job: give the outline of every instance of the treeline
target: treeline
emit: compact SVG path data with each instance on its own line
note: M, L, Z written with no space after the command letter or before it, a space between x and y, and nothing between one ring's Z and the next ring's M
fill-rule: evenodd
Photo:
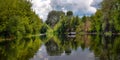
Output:
M54 27L54 32L58 34L67 34L67 32L72 32L76 31L78 25L79 25L81 20L80 19L78 16L74 17L72 11L68 11L66 15L61 16L60 20L59 21Z
M39 18L35 13L36 12L33 12L31 8L31 4L29 0L0 0L0 36L5 37L9 37L22 36L30 34L35 34L39 32L42 24L42 20L40 19Z
M48 14L48 18L46 22L47 24L53 28L53 32L57 33L58 34L66 34L68 32L76 32L80 33L81 32L87 33L102 34L100 33L105 34L113 34L111 33L118 34L120 31L120 12L119 14L120 10L120 1L118 0L104 0L101 4L101 8L98 9L96 13L90 16L84 16L81 18L77 16L73 16L73 12L71 11L66 12L68 13L64 13L60 11L52 11Z
M31 8L31 4L29 0L8 0L0 0L0 36L5 37L22 36L30 34L35 34L41 32L39 33L53 32L59 34L65 34L69 32L76 32L81 33L79 32L92 33L119 33L120 31L120 12L120 1L118 0L104 0L101 4L101 8L97 10L98 11L94 14L90 16L84 16L81 18L78 16L73 16L73 12L71 11L67 11L69 12L65 13L61 11L53 11L49 12L48 17L46 21L46 25L45 23L43 24L41 19L39 19L37 15L33 12Z

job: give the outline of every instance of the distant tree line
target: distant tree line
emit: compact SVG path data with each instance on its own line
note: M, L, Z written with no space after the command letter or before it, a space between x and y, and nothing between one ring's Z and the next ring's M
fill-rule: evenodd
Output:
M35 12L33 12L31 8L31 4L29 0L8 0L0 0L0 36L5 37L17 36L21 36L30 34L45 33L49 31L49 32L53 32L59 34L65 34L69 32L76 32L81 33L79 32L92 33L107 33L105 32L112 33L119 33L120 31L120 12L120 1L118 0L104 0L101 4L101 8L97 10L98 11L94 14L90 16L84 16L81 18L78 16L73 16L73 12L71 11L67 11L69 12L65 13L62 11L53 11L49 12L48 17L45 23L43 24L42 20L36 15L35 16Z
M119 14L120 10L120 1L118 0L104 0L101 4L101 8L98 9L96 13L90 16L84 16L81 18L77 16L73 16L73 12L71 11L66 12L68 13L61 12L63 11L51 11L48 15L48 19L46 21L47 24L52 27L55 33L62 34L66 34L68 32L76 32L81 33L79 32L92 33L97 33L95 34L104 33L102 34L107 33L116 33L116 34L120 32L120 12Z

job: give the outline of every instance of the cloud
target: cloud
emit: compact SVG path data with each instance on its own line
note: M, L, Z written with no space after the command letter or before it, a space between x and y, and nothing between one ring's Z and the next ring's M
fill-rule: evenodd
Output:
M73 11L74 15L82 16L85 15L90 15L95 13L97 8L97 4L98 4L103 0L32 0L32 2L30 2L34 5L32 5L32 9L37 13L35 14L38 14L40 18L41 18L45 21L49 12L53 10L59 10L60 12L60 10L65 12L69 10L72 11Z
M92 6L97 7L95 8L100 8L100 5L103 0L94 0L92 4Z
M33 0L31 1L32 5L32 9L36 12L35 13L39 15L39 17L43 19L44 21L46 19L48 14L52 9L51 4L50 6L51 1L49 0Z

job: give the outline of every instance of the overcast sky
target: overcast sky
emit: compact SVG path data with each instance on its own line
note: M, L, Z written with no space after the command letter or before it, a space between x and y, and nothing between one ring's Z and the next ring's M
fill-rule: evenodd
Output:
M42 21L45 21L49 12L53 10L57 10L61 11L61 10L65 12L71 10L69 11L73 11L74 15L82 16L85 15L90 15L95 13L97 8L99 7L96 5L101 4L99 3L103 1L101 0L32 0L32 8L36 13L36 14L40 15L38 16L44 20Z

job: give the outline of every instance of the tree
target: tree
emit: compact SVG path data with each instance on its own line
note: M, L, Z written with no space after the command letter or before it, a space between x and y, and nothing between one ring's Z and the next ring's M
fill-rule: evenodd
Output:
M59 21L61 16L62 17L64 14L65 16L65 13L61 11L56 11L52 10L54 11L49 12L46 22L46 24L47 24L53 28L55 24L57 24Z
M119 9L120 5L120 1L118 0L109 0L111 1L107 0L105 0L102 2L102 7L103 17L103 21L104 23L103 24L104 28L103 26L103 31L108 31L115 32L119 32L119 28L118 28L120 25L118 24L120 19L118 16L120 16L119 11L120 13L120 7Z
M31 3L29 1L25 0L18 0L20 1L16 0L8 0L10 1L6 0L0 0L0 34L1 34L0 36L6 37L9 36L9 37L12 36L22 35L20 36L30 34L36 34L40 30L42 22L37 15L34 14L36 13L31 10Z
M67 11L67 16L73 16L73 12L71 11Z
M93 15L90 17L91 21L92 22L94 23L91 23L91 32L95 32L99 33L102 32L102 11L101 10L97 10L97 12Z

